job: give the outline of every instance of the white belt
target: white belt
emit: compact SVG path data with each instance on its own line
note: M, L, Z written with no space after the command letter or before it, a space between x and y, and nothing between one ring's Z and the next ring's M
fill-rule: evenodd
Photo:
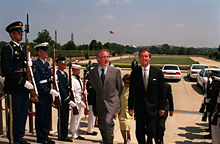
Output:
M42 83L47 83L48 81L46 78L45 80L42 80L38 83L44 84Z

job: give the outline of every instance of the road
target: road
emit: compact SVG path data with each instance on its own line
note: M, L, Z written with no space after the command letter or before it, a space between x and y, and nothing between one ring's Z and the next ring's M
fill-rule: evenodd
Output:
M208 65L212 67L216 67L220 68L220 62L219 62L205 58L201 57L189 57L195 61L199 62L200 64L204 64Z

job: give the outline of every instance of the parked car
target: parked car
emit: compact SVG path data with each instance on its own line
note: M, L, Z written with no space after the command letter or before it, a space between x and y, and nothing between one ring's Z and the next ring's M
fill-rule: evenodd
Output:
M197 74L204 68L209 68L209 66L208 65L200 64L192 64L189 68L187 73L187 77L189 77L191 79L196 79L197 78Z
M211 73L212 70L219 71L220 74L220 69L216 68L205 68L201 70L197 75L197 85L202 87L203 92L205 93L207 86L208 81L208 77L210 77ZM211 77L209 80L211 81Z
M181 72L178 66L179 65L170 64L166 64L162 67L162 71L164 75L164 79L172 79L181 80Z

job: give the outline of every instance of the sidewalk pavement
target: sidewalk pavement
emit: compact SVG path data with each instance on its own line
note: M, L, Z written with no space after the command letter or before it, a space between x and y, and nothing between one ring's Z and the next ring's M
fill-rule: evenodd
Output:
M170 82L172 88L174 99L174 104L175 110L174 116L168 118L166 122L166 130L164 138L164 143L167 144L207 144L211 143L211 140L205 139L202 137L208 133L204 131L208 128L207 122L201 122L202 114L197 112L200 106L203 97L196 85L195 82L188 81L186 77L186 73L182 73L182 78L180 82ZM97 127L95 127L95 131L99 132L97 136L86 135L87 129L87 121L85 116L81 122L80 133L84 138L85 136L86 140L73 140L73 144L99 144L101 140L101 136L99 131ZM49 137L56 141L57 144L70 143L68 142L57 141L57 109L53 108L52 130ZM120 130L118 119L115 120L114 137L114 144L123 144L123 139L121 135ZM27 118L26 129L26 133L24 138L29 142L36 144L36 134L29 133L29 122ZM4 134L0 136L0 144L5 144L9 142L6 137L5 114L3 110L3 118ZM131 144L137 144L135 133L135 119L131 125ZM122 77L126 73L130 73L130 69L121 69L122 73ZM3 100L3 108L5 106ZM69 137L71 137L71 133L69 133Z

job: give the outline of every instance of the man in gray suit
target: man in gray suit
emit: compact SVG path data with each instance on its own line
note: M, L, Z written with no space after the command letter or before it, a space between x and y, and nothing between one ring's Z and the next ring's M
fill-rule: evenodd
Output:
M101 133L103 142L105 144L113 144L113 140L114 138L113 134L114 130L114 123L113 119L115 115L119 113L121 108L120 105L120 99L119 97L122 91L122 84L121 71L117 68L108 65L109 61L109 57L110 55L108 50L104 49L100 50L99 51L97 57L98 64L95 68L91 70L89 75L90 77L91 83L94 88L96 92L96 96L95 100L96 106L93 108L96 108L97 113L98 117L98 121L99 129Z

